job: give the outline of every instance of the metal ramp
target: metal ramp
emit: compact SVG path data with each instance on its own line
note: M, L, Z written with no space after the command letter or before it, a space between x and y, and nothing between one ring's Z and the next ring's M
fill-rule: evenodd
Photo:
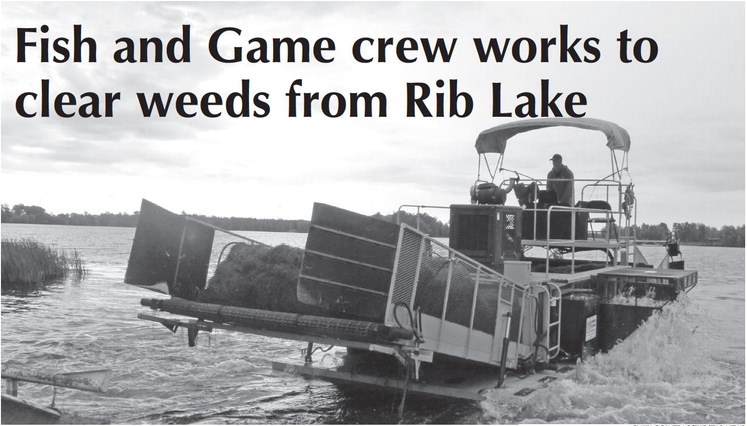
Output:
M217 266L229 252L229 248L238 243L253 245L266 245L260 242L188 216L175 214L143 198L141 205L139 221L135 233L125 276L124 282L161 293L186 299L193 300L205 289L209 279L215 274Z
M384 323L388 326L412 330L416 338L402 346L409 348L492 365L501 365L504 337L508 337L506 368L516 368L519 358L529 357L534 353L538 327L541 335L547 335L549 313L545 314L547 298L540 299L538 295L545 287L533 285L518 285L502 275L408 225L397 225L328 205L315 203L297 290L299 301L326 310L329 317L352 318ZM542 322L535 327L535 316L542 317Z
M494 365L501 365L504 337L508 336L506 367L515 369L519 358L530 356L534 350L534 333L529 332L525 322L534 320L528 316L530 302L538 300L530 288L517 285L493 270L469 258L407 225L402 224L400 230L385 319L387 325L413 329L419 338L419 348L467 360Z
M299 302L326 310L329 316L360 319L368 321L383 322L396 249L399 226L388 222L321 203L315 202L297 288L297 297Z
M142 305L181 316L199 318L189 321L143 314L137 317L163 324L173 331L178 327L187 328L189 341L193 345L199 331L221 329L306 342L309 348L303 366L275 362L272 368L345 383L354 383L456 398L480 400L484 389L514 382L517 376L505 375L505 368L516 368L532 357L541 362L549 360L547 351L538 350L544 345L558 352L560 309L550 309L550 303L560 304L558 286L531 283L528 264L525 279L506 271L512 280L407 225L397 225L327 205L315 204L311 227L296 290L299 301L319 308L318 314L311 315L237 307L178 299L142 299ZM341 346L349 349L343 365L336 367L316 366L310 355L314 343ZM381 371L377 362L373 371L361 371L347 362L359 355L365 360L382 356L398 368L388 372ZM220 253L215 260L206 261L207 276L220 261L230 243L217 246L213 240L211 253ZM493 368L476 373L473 363L502 367L499 372ZM168 270L164 275L178 281L179 271ZM174 234L185 235L183 222ZM192 242L185 238L179 253ZM201 274L198 283L204 283L205 276ZM217 235L225 231L213 228Z
M406 352L436 353L476 362L515 368L520 360L533 355L538 342L550 346L547 340L537 339L538 335L546 339L549 330L558 329L559 316L550 324L547 304L557 300L538 296L547 289L542 285L516 284L497 272L407 225L399 225L316 202L296 290L298 302L316 307L320 316L331 320L356 320L405 329L417 337L401 340L393 345ZM138 226L125 282L153 288L162 283L166 294L193 301L206 286L207 281L234 242L259 243L190 218L174 214L144 200L142 223ZM309 341L319 340L320 333L305 334L296 330L294 338ZM178 314L206 318L189 310ZM369 350L392 352L390 348ZM432 356L424 356L425 362L431 362ZM293 330L280 330L286 333L294 334Z

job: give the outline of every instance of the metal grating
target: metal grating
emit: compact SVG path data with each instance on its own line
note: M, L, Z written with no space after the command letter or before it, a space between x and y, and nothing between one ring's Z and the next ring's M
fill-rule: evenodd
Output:
M483 214L463 214L457 217L456 223L452 226L456 226L458 230L454 235L458 237L456 243L456 248L462 250L489 250L489 230L490 216Z
M418 272L418 267L420 255L422 238L418 234L407 228L403 228L401 234L396 267L396 272L392 292L391 303L395 304L401 302L405 303L409 306L411 302Z
M514 230L515 228L515 221L516 215L507 213L505 216L506 223L504 229L510 230Z

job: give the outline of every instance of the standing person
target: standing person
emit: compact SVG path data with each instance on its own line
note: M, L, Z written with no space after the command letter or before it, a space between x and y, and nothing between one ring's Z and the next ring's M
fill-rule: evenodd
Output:
M553 163L553 167L547 175L547 188L554 191L557 195L559 203L569 206L574 206L574 174L567 166L563 164L563 157L559 154L554 154L551 159Z

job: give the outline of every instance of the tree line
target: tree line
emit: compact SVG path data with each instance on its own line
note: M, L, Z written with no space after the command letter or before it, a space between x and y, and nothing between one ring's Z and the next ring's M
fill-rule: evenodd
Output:
M136 227L140 212L126 213L112 213L92 214L88 213L50 214L43 207L18 204L11 207L2 204L2 223L54 224L59 225L131 227ZM725 225L719 229L699 223L674 223L671 229L664 222L657 225L642 224L635 229L637 238L643 240L665 240L673 233L682 243L691 244L737 247L745 247L745 225L735 226ZM267 219L189 215L224 229L238 231L298 232L305 233L309 231L309 221L303 220ZM420 230L434 237L449 237L449 225L427 214L421 214L419 220L416 214L400 212L400 220L414 227L419 223ZM397 212L386 215L377 212L373 217L397 223Z
M11 207L4 204L2 208L1 223L10 223L40 224L59 225L90 226L136 227L139 219L139 210L132 213L112 213L108 212L99 214L81 213L50 214L41 206L18 204ZM199 215L188 215L195 218L226 230L240 231L296 232L305 233L309 231L310 222L306 220L266 219L234 217L223 217ZM440 237L448 237L449 229L447 225L426 214L421 214L419 224L421 230L433 236ZM400 212L400 221L415 227L418 222L416 215L404 212ZM397 222L397 212L387 215L376 213L373 217L392 222Z
M701 223L694 223L687 222L683 223L674 223L671 229L664 222L657 225L651 225L645 224L635 227L636 237L640 240L667 240L670 235L674 235L682 243L696 245L705 245L735 247L745 247L745 225L737 226L724 225L719 229L705 225Z

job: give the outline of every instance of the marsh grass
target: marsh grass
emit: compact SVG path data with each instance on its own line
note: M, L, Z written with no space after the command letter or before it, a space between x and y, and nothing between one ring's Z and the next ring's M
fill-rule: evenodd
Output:
M82 259L77 250L67 251L55 250L32 239L1 239L1 283L2 291L22 291L35 290L68 277L75 279L82 279L88 272Z

